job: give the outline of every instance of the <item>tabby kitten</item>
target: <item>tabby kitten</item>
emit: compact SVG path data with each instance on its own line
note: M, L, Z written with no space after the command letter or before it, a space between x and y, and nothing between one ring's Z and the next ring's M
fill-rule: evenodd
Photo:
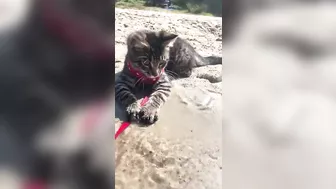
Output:
M115 89L116 95L116 100L126 107L128 119L135 119L139 121L143 124L152 124L158 120L158 113L159 109L165 102L170 95L171 83L167 73L168 73L174 77L187 77L191 75L192 68L212 64L221 64L222 58L213 56L205 58L198 54L188 42L182 39L177 37L177 35L163 31L158 32L145 30L142 30L131 33L128 37L127 42L128 51L125 59L125 63L122 71L116 81ZM142 107L140 107L135 92L146 90L149 89L149 101Z
M127 41L128 51L125 60L124 67L119 77L117 78L115 88L116 96L116 100L126 107L128 119L132 119L134 118L140 121L140 123L147 124L152 124L158 120L158 111L159 109L170 95L171 84L164 70L168 62L168 55L165 48L171 41L177 37L177 35L168 33L164 31L157 32L147 31L136 31L128 36ZM149 101L141 108L135 93L142 90L150 91Z

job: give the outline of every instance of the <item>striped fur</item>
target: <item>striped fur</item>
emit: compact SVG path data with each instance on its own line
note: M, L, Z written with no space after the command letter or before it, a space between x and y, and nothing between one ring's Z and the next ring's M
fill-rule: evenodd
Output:
M145 124L153 124L158 118L158 110L166 101L170 94L171 84L168 77L169 74L172 78L182 78L190 76L193 68L209 65L222 64L222 57L213 56L205 57L201 56L187 41L173 34L163 31L158 32L145 30L140 30L130 34L127 39L127 45L128 51L125 60L125 65L122 71L121 76L117 79L115 88L116 92L116 100L120 102L126 107L126 111L129 119L134 118ZM149 77L157 77L163 69L167 72L163 73L157 83L150 85L143 83L142 78L136 77L130 71L127 65L129 62L136 70L140 70L142 75L146 78ZM138 91L144 90L148 88L151 88L150 100L145 107L139 107L138 100L135 94Z
M168 62L168 58L165 57L167 44L176 37L176 35L161 31L161 32L138 31L129 35L127 40L128 48L128 52L125 59L125 65L120 75L116 80L115 91L116 97L116 101L120 102L126 109L127 115L130 120L135 119L146 125L152 124L158 120L158 113L160 108L167 100L170 95L171 89L171 83L167 74L160 71L164 70ZM144 82L144 78L134 76L128 68L127 63L129 63L138 70L140 70L145 77L160 77L155 83L149 84ZM140 106L136 93L140 92L149 92L149 100L144 107L140 107Z
M152 124L158 120L158 113L160 108L167 100L170 95L171 91L171 83L166 73L162 74L157 82L153 85L144 83L139 79L130 74L126 67L124 67L123 71L117 79L115 87L116 100L126 107L126 111L129 119L135 119L139 121L144 124ZM148 103L144 107L140 107L140 105L136 95L137 92L150 92Z

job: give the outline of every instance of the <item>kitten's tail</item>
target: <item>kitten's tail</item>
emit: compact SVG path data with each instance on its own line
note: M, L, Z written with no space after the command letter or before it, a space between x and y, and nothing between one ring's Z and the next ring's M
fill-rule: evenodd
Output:
M207 57L202 57L200 61L197 61L196 67L198 67L210 65L215 65L222 64L222 57L216 56L209 56Z

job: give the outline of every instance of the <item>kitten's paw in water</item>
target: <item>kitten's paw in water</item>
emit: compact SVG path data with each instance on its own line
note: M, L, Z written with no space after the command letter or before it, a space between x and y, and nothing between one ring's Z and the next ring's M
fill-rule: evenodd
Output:
M134 103L133 103L126 108L127 116L127 118L129 121L134 120L138 120L139 118L140 107L138 103L136 102Z
M140 109L139 115L139 119L140 123L148 125L155 123L158 119L158 109L152 106L148 105L149 106L145 106Z

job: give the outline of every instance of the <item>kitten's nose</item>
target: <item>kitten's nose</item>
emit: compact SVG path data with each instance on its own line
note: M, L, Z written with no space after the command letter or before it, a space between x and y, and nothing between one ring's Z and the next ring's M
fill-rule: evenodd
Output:
M156 68L152 68L152 76L156 77L159 76L159 72Z
M152 76L153 75L155 77L159 76L159 74L157 71L153 72Z

